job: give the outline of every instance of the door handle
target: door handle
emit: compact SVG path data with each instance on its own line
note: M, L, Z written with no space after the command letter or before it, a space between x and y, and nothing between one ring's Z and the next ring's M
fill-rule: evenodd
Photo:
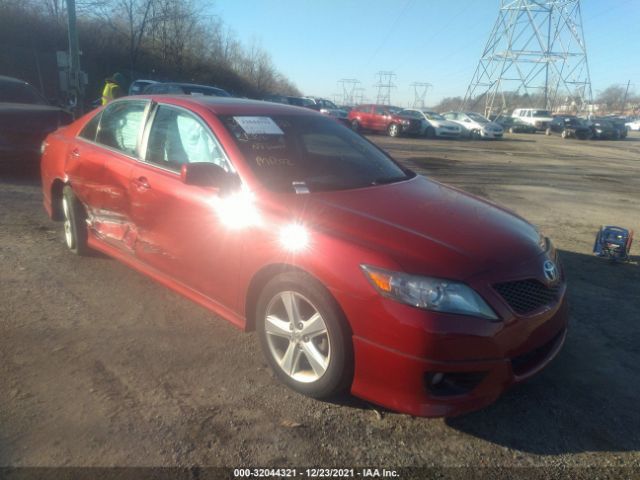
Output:
M76 158L79 158L80 156L80 152L78 148L74 148L71 153L72 156Z
M150 184L148 182L147 178L143 176L141 176L136 179L132 180L133 185L140 190L145 190L150 188Z

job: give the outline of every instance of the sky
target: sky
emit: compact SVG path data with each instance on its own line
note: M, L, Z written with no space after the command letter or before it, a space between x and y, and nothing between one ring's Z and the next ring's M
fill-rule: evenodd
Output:
M206 12L220 17L247 46L254 40L270 54L276 67L305 94L332 98L343 90L338 82L342 79L358 79L367 101L376 102L378 71L393 71L396 88L391 91L391 103L406 107L414 101L414 82L431 83L425 98L426 105L434 105L444 97L464 95L498 15L499 0L217 0L207 3ZM640 91L640 0L582 0L581 7L593 95L613 84L624 85L631 81L631 90Z

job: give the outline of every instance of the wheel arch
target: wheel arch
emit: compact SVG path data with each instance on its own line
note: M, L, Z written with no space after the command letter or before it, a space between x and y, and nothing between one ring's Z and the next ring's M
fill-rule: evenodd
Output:
M66 184L62 179L56 178L52 183L50 192L51 212L51 216L52 220L58 221L62 221L64 217L62 209L62 202L63 190Z
M245 328L246 331L254 331L256 327L256 310L259 297L261 292L268 282L279 274L286 273L300 273L307 276L324 287L330 295L346 321L346 327L350 335L352 334L351 327L341 306L330 290L316 275L298 266L284 263L277 263L264 266L253 275L246 292L245 299L245 317L246 321Z

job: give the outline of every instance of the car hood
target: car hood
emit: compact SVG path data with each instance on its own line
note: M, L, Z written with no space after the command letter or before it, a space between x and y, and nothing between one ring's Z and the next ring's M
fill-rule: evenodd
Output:
M317 193L296 196L298 212L290 212L298 218L305 218L310 228L338 236L388 255L407 271L461 280L485 271L494 270L501 265L513 266L541 254L540 235L533 226L513 213L479 198L420 176L394 184L346 191Z
M478 126L484 129L490 128L491 129L495 131L496 130L503 130L503 126L497 123L493 122L488 122L490 123L485 123L483 124L477 123Z

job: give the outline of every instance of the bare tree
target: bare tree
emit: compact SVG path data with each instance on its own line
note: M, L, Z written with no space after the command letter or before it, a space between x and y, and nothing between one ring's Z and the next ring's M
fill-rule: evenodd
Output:
M615 85L611 85L604 90L598 95L597 99L597 103L605 105L607 111L612 111L616 109L620 109L622 103L625 96L625 87Z

